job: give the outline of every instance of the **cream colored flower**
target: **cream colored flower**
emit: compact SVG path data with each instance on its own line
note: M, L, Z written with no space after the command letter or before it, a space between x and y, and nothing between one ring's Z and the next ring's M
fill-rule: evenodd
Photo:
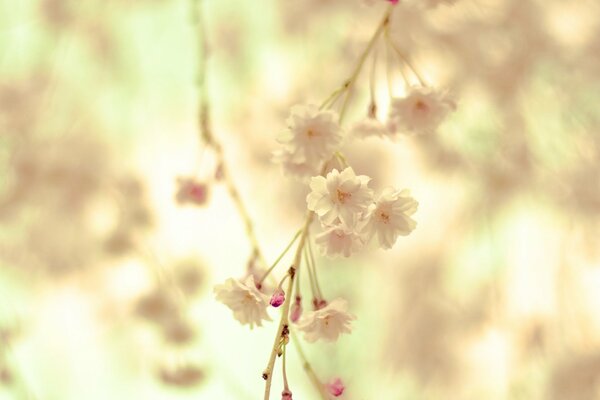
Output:
M424 2L425 7L432 8L442 5L453 5L458 0L422 0L423 4Z
M399 235L409 235L416 226L416 223L410 216L416 212L418 204L409 194L407 190L399 192L392 188L385 188L379 197L375 205L370 212L368 222L362 230L369 239L376 236L380 246L386 249L391 248Z
M269 297L262 293L256 288L253 276L248 276L244 282L231 278L227 279L224 284L215 286L214 290L217 300L223 303L233 311L234 318L244 325L249 323L251 330L255 325L262 326L262 320L271 320L267 313L267 308L269 304Z
M356 176L352 168L347 166L341 173L336 168L327 174L326 178L321 176L313 177L310 182L311 193L307 196L308 209L315 212L319 216L322 223L326 225L334 225L338 220L343 223L348 227L353 227L357 221L367 209L372 202L373 191L367 186L371 178L363 175Z
M273 152L272 162L273 162L282 166L285 175L294 177L300 179L306 179L318 174L320 166L319 163L308 163L303 156L288 149L278 149Z
M389 126L376 118L369 117L355 123L352 128L350 132L351 135L356 138L379 137L386 137L390 138L396 133L389 129Z
M309 342L314 342L320 339L325 341L332 342L338 339L341 334L351 332L350 322L357 318L347 311L347 301L341 298L337 298L326 306L318 310L306 313L301 319L298 325L298 329L304 333L304 338Z
M449 112L455 110L456 106L454 102L445 94L423 87L412 87L406 97L392 99L390 114L390 125L393 129L401 131L403 133L413 133L422 134L433 133L443 121Z
M329 228L315 237L316 244L320 247L322 254L331 257L336 257L342 255L347 258L352 254L357 252L363 247L364 243L361 236L356 232L342 225L339 225Z
M285 147L275 153L275 160L281 163L286 171L289 169L291 173L296 175L318 170L321 164L329 158L342 141L342 136L337 114L330 110L320 110L316 105L292 106L290 117L287 119L288 129L279 140Z

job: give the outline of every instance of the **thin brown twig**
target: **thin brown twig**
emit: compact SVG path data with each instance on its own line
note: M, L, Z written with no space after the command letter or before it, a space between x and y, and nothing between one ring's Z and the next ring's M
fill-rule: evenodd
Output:
M224 152L222 144L215 136L211 128L210 113L206 75L209 51L203 13L202 0L192 0L192 22L196 28L199 43L198 54L198 67L196 81L199 94L198 117L199 132L201 140L215 151L219 167L221 168L222 176L229 194L235 205L242 220L252 249L252 253L256 256L266 269L268 265L261 249L256 234L254 225L247 208L241 197L240 193L233 180Z
M323 400L329 400L330 398L326 392L323 383L319 379L311 365L308 360L302 348L298 339L290 331L290 336L299 355L301 360L304 371L306 372L311 382L315 387Z

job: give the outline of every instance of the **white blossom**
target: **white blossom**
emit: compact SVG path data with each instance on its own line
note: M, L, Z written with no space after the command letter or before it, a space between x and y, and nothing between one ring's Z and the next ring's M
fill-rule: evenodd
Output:
M388 125L376 118L369 117L355 123L350 131L351 135L357 138L365 138L374 136L377 137L391 137L395 132L392 131Z
M319 173L319 163L310 163L305 160L305 158L298 153L295 153L288 149L278 149L273 152L273 162L282 165L284 174L300 179L306 179Z
M287 120L288 130L278 139L284 148L274 153L275 160L283 165L285 171L295 175L314 174L314 171L319 169L322 162L326 161L340 144L342 139L341 129L338 122L338 115L332 110L320 110L316 105L292 106L290 116Z
M324 307L318 310L306 313L304 315L298 323L298 329L304 333L304 338L309 342L314 342L320 339L325 341L332 342L338 339L341 334L351 332L350 322L357 318L346 310L348 309L347 301L341 298L337 298Z
M376 236L380 246L386 249L391 248L399 235L404 236L410 234L416 226L416 222L410 217L416 212L418 205L417 201L410 197L407 189L399 192L392 188L387 188L383 190L376 203L370 212L368 221L362 231L369 239Z
M456 106L454 102L445 94L426 87L413 87L405 97L397 98L393 98L391 103L390 118L390 124L393 129L402 131L404 133L410 133L425 134L434 132L443 121L449 112L455 110Z
M453 5L458 0L421 0L427 8L433 8L442 5Z
M364 242L361 236L353 230L348 228L342 224L336 226L330 227L315 237L315 242L320 248L322 254L331 257L341 256L348 257L352 254L360 250L363 246Z
M308 209L315 212L319 216L322 223L326 225L332 225L339 221L350 227L354 226L357 221L367 209L372 202L373 191L367 186L371 178L364 175L356 176L352 168L348 167L341 172L335 169L328 173L326 177L318 176L311 178L310 184L311 192L307 197Z
M223 284L215 286L214 290L217 300L223 303L233 311L234 318L242 324L249 324L251 329L256 325L262 327L262 320L271 320L267 313L267 308L269 304L269 297L259 291L255 285L254 277L252 275L247 277L245 281L229 278Z

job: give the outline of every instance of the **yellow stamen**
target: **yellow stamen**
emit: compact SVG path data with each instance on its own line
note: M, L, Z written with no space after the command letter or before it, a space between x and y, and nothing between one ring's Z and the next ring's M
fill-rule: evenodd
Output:
M344 203L346 200L347 199L352 197L352 194L350 193L344 192L339 189L337 189L337 198L340 203Z

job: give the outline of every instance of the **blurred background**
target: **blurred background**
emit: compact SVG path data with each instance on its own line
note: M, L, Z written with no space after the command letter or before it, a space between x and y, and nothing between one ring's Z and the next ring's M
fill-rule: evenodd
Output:
M189 0L0 0L0 399L83 400L130 399L261 399L264 383L260 378L272 344L276 321L254 331L238 325L227 308L213 300L212 287L230 277L242 277L253 253L237 210L220 178L219 156L199 138L197 74L202 40ZM375 250L347 260L318 259L322 287L328 297L345 296L358 318L352 334L331 345L303 346L323 382L340 375L348 387L344 399L363 400L600 399L600 58L600 3L596 0L460 0L454 6L425 11L405 1L395 10L391 35L432 86L450 89L459 107L435 135L386 140L369 139L344 149L356 172L374 177L374 187L408 187L420 204L416 230L389 251ZM206 64L212 131L221 143L229 170L252 219L267 260L273 261L302 222L307 186L283 175L270 159L290 108L295 103L321 102L348 77L384 11L383 1L369 8L357 0L262 0L258 2L204 0L204 25L210 56ZM317 399L293 349L288 358L290 383L296 399ZM368 76L360 77L348 121L357 121L367 113ZM186 178L202 183L197 202L184 202L177 194ZM387 85L382 62L375 85L384 116ZM404 91L399 75L390 80L396 95ZM282 390L276 376L272 398Z

